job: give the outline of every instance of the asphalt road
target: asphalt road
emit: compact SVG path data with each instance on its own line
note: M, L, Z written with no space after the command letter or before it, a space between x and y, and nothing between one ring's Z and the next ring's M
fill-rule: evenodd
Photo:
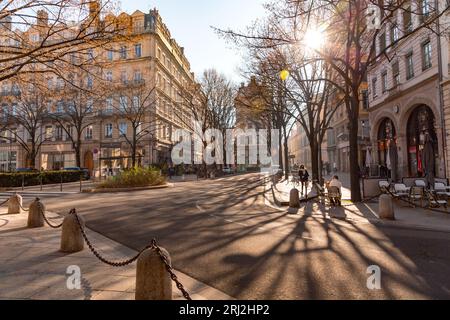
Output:
M450 299L450 233L423 231L377 226L365 223L352 223L334 219L324 219L321 208L309 203L299 215L290 215L265 205L263 196L269 196L259 175L244 175L218 180L180 183L169 189L128 193L43 195L42 199L50 210L65 212L74 207L85 217L88 227L137 250L148 244L153 237L170 252L175 268L236 298L246 299ZM367 268L374 264L381 268L381 290L367 290Z

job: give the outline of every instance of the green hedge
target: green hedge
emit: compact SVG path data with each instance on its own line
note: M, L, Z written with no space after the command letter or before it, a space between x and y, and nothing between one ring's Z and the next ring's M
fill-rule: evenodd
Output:
M0 173L0 188L18 187L22 186L22 181L24 182L24 186L31 186L40 185L42 178L42 184L53 184L60 183L62 178L63 183L71 182L75 182L80 180L80 175L84 175L82 172L74 171L44 171L42 172L31 172L9 173Z

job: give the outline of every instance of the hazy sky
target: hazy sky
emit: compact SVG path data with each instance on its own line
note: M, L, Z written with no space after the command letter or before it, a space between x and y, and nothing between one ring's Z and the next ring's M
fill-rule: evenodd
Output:
M209 26L213 26L225 29L230 28L241 30L257 18L265 15L262 5L266 0L195 0L191 1L181 0L122 0L122 9L130 14L138 9L145 12L154 7L158 9L171 34L181 46L185 47L185 53L191 64L191 69L198 75L205 69L213 67L239 82L241 78L237 69L242 62L241 56L237 50L220 38Z

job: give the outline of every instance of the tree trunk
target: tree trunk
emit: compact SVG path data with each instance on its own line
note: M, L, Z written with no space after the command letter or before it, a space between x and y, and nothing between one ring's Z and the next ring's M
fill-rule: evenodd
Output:
M362 200L360 184L360 177L358 159L358 145L359 113L359 103L358 99L352 98L350 102L352 110L356 111L350 119L349 126L349 140L350 152L349 157L350 171L351 193L351 200L354 202L359 202Z
M319 159L318 142L313 139L310 140L311 161L311 166L312 180L315 181L319 181Z
M278 136L279 142L278 141L279 149L278 155L279 157L279 169L283 171L284 171L283 156L283 144L281 131Z

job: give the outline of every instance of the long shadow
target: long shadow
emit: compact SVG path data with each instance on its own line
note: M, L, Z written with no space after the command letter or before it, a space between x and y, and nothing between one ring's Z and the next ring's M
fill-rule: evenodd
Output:
M385 299L417 297L443 298L446 293L444 287L450 282L442 276L436 278L434 271L446 262L445 273L449 274L448 253L422 258L420 240L425 234L414 240L415 233L403 235L370 225L361 225L344 220L345 212L335 211L334 216L323 207L310 204L303 207L298 217L275 211L262 205L259 200L264 198L261 179L252 178L247 185L245 179L210 184L187 184L168 191L165 195L152 193L140 193L133 195L116 195L112 203L100 202L96 196L74 197L80 212L85 216L88 227L134 249L142 249L154 236L171 254L173 263L176 268L235 297L253 299L303 299L374 298ZM383 269L383 288L379 293L366 289L367 266L378 263ZM449 243L447 237L441 236L439 250L445 250ZM430 268L430 260L434 260L437 266ZM200 212L195 204L199 204L204 209Z

